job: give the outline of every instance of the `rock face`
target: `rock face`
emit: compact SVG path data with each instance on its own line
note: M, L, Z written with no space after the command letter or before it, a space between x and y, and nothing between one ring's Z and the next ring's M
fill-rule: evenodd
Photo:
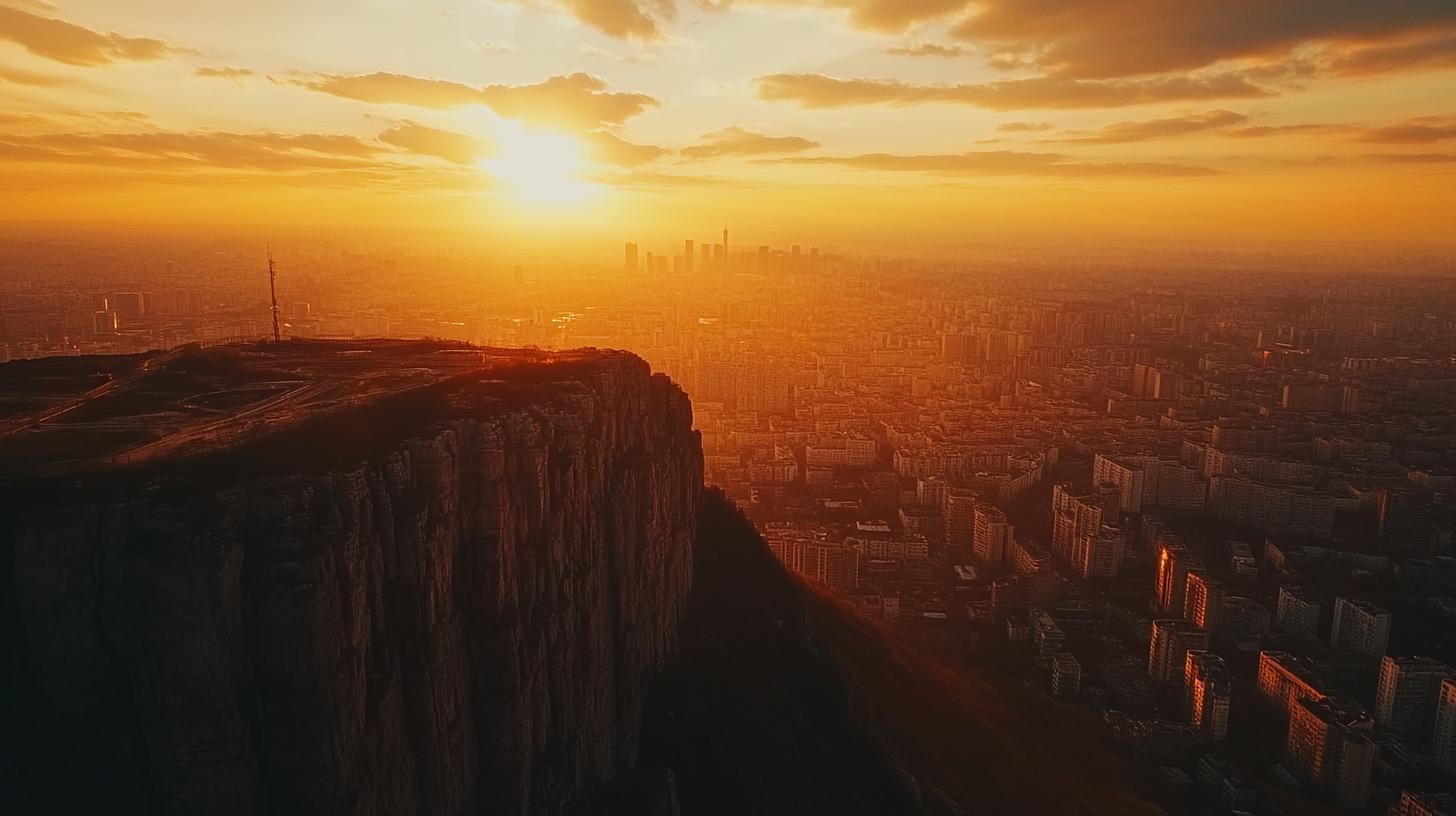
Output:
M674 655L693 574L692 546L702 487L702 454L685 395L630 354L603 353L555 370L441 381L374 417L361 407L265 441L97 477L7 487L0 620L10 637L0 728L14 734L14 799L22 812L553 814L581 808L585 797L637 766L647 679ZM363 426L368 451L342 466L327 437Z

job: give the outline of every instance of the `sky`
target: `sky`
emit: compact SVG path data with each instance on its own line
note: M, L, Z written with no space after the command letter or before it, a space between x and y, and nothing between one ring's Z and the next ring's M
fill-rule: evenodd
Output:
M1007 237L1219 242L1292 241L1451 242L1456 236L1456 7L1454 0L521 0L56 0L0 0L0 220L204 226L278 224L431 227L559 241L710 236L724 223L768 241L826 240L897 246Z

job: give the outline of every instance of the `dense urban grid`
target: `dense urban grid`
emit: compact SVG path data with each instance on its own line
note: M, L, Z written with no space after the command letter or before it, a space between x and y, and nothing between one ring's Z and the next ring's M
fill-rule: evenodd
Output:
M708 243L628 244L615 263L513 262L465 245L393 246L345 239L274 242L283 333L291 337L428 336L490 345L629 348L689 392L706 454L706 477L746 510L782 563L948 663L1044 691L1043 700L1143 760L1167 792L1197 812L1289 813L1320 806L1366 813L1456 813L1456 638L1456 501L1456 283L1443 256L1287 251L1260 255L1213 251L974 247L958 262L891 259L817 248L736 245L726 230ZM72 239L11 241L0 258L0 359L122 352L271 335L264 248L224 238L182 246Z

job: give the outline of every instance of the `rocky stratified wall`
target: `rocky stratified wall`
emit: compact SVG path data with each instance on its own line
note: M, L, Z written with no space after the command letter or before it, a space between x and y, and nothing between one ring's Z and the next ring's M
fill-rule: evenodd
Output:
M370 429L379 443L359 464L240 475L256 467L240 449L235 480L226 455L206 459L208 489L186 489L185 463L159 486L142 479L98 497L84 488L6 508L6 617L15 634L10 691L21 803L47 813L82 807L163 813L548 814L561 812L635 765L646 677L672 655L692 575L692 540L701 487L701 451L685 395L628 354L604 354L559 376L533 371L526 382L464 388L447 396L448 407ZM327 430L295 440L304 455Z

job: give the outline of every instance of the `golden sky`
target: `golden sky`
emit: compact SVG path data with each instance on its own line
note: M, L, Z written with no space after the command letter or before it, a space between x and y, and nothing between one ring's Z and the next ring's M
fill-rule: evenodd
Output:
M674 234L727 222L767 240L855 237L864 242L1055 235L1125 239L1452 241L1456 231L1456 0L523 0L0 0L0 217L14 221L143 222L159 224L375 223L585 236Z

